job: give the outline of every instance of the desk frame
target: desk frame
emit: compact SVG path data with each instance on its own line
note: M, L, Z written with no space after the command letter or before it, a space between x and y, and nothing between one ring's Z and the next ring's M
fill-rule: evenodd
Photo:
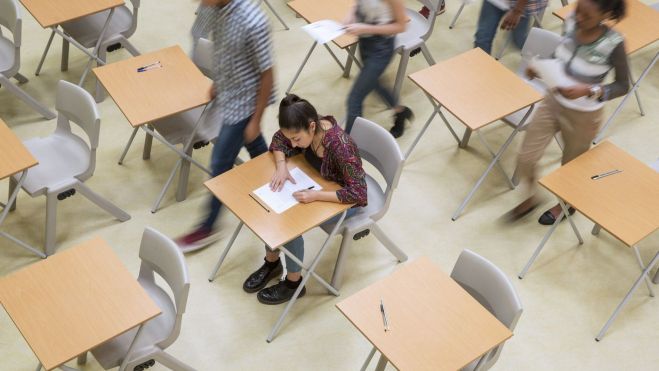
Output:
M360 68L362 68L362 65L356 57L356 53L358 42L356 42L344 48L348 55L345 65L341 63L341 62L335 54L327 44L322 44L330 54L335 62L337 63L343 72L343 78L349 78L353 61ZM295 74L286 91L287 95L290 92L308 61L312 53L318 44L315 40L311 47L307 53L302 63Z
M283 246L278 247L284 254L302 267L302 269L307 271L300 284L272 329L266 340L270 344L281 327L285 318L298 298L301 291L304 287L309 278L313 276L317 281L335 296L339 296L339 291L317 274L315 270L327 248L331 239L336 235L346 217L348 208L341 213L341 217L327 237L318 252L313 259L311 265L307 266ZM208 279L210 283L215 279L221 266L233 244L241 229L245 222L241 220L232 235L226 247L220 256L218 261L215 266ZM275 248L268 247L274 250Z
M18 194L22 188L22 185L27 176L28 169L24 169L18 181L16 186L11 194L10 194L6 205L0 204L3 208L2 212L0 215L0 225L1 227L8 213L11 209L16 199ZM26 243L20 240L6 232L0 230L0 236L5 238L13 242L19 246L35 254L43 259L47 258L45 254ZM10 181L14 181L12 180L10 175Z
M637 262L640 266L641 274L601 329L595 338L598 343L603 338L608 329L615 320L634 292L638 287L643 279L645 280L649 293L649 297L655 297L648 274L651 269L659 262L659 251L649 264L645 265L639 253L637 245L632 246ZM570 215L566 204L563 200L559 198L559 203L562 210L561 212L545 235L525 266L518 276L520 280L524 278L530 268L542 250L544 246L559 224L562 220L564 215L566 216L579 242L579 246L583 244L583 240ZM595 224L590 234L598 235L602 227L596 223ZM659 271L655 279L659 276Z

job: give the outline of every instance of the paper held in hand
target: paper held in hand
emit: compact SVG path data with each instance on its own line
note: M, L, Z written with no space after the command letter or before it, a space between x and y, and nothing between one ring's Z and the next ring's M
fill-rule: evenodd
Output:
M301 28L308 33L314 40L321 44L325 44L345 34L345 26L335 21L329 20L322 20L306 25Z
M298 191L305 190L310 188L316 191L320 190L323 188L299 168L295 168L289 171L296 183L296 185L289 181L286 181L281 191L271 191L269 182L252 192L264 205L266 207L279 214L298 204L292 194Z
M534 57L531 61L530 65L538 75L539 78L554 96L563 106L580 111L594 111L602 107L603 103L596 99L592 99L585 96L574 99L568 99L559 93L555 88L567 88L582 84L570 76L566 72L564 63L558 59L541 59Z

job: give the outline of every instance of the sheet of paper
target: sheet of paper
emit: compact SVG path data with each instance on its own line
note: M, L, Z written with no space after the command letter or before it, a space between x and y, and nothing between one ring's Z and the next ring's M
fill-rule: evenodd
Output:
M564 63L557 59L541 59L534 57L531 61L530 66L538 73L540 81L544 83L550 91L554 92L554 96L563 106L580 111L593 111L601 107L601 102L587 97L582 97L575 99L569 99L564 97L553 89L560 87L568 87L580 84L577 80L566 74Z
M259 198L269 210L279 214L285 211L298 203L292 195L295 192L308 189L313 186L312 190L320 190L323 188L299 168L295 168L289 171L291 175L296 182L296 184L286 181L281 191L277 192L270 190L270 182L253 191L253 194Z
M509 0L486 0L490 3L496 7L500 9L505 11L510 9L510 4Z
M331 41L336 38L344 34L345 34L345 27L341 24L335 21L329 20L322 20L307 25L302 27L308 34L320 44L324 44Z

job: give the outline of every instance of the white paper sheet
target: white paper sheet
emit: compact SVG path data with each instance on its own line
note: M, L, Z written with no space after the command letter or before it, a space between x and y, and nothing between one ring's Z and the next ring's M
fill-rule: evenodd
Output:
M280 214L298 203L292 195L295 192L308 189L310 186L314 190L320 190L323 188L299 168L295 168L289 171L294 180L295 178L296 184L286 181L281 191L277 192L270 189L270 182L253 191L253 194L257 196L265 205L270 210Z
M554 97L564 106L573 109L581 111L593 111L601 107L602 103L596 100L586 97L582 97L575 99L569 99L564 97L553 89L560 87L569 87L580 84L577 80L566 74L565 70L565 66L563 62L557 59L541 59L534 57L531 61L530 65L536 72L539 76L539 79L546 85L548 89L554 93Z
M307 25L302 27L308 34L320 44L324 44L331 41L336 38L344 34L345 34L345 26L335 21L329 20L322 20Z

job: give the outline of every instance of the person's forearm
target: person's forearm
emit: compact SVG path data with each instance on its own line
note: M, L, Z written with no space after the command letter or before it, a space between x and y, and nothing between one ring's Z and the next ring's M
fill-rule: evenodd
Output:
M317 191L317 196L316 200L319 201L332 202L337 203L341 203L336 193L337 192L325 191Z
M267 107L268 101L272 92L274 82L273 81L273 69L271 68L262 73L258 90L256 101L255 111L252 119L258 122L260 122L266 107Z
M365 34L376 35L393 35L398 34L405 31L405 24L393 23L388 24L378 25L368 25L365 29Z
M276 167L278 168L282 166L286 166L286 157L283 151L273 151L274 158Z

